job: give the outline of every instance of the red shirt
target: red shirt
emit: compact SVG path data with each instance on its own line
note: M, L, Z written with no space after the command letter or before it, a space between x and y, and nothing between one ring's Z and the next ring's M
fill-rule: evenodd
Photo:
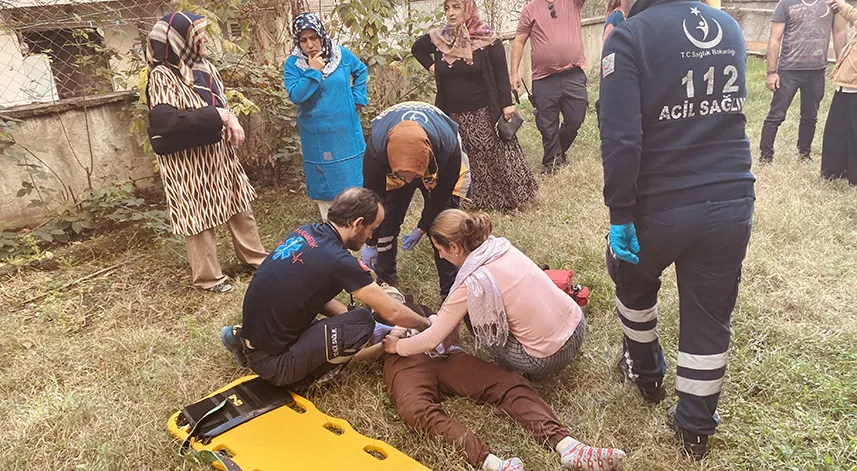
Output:
M582 36L581 9L585 0L557 0L553 3L557 18L552 18L548 0L533 0L524 7L518 22L517 33L530 35L533 80L544 78L550 75L575 67L586 68L586 60Z

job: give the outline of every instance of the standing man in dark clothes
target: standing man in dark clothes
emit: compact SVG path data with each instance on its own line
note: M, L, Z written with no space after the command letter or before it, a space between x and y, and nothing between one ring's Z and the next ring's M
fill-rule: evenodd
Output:
M519 89L522 84L519 73L525 42L531 41L532 81L534 100L537 108L536 123L542 137L544 149L542 172L548 175L567 163L567 152L574 141L584 120L588 102L585 52L582 33L581 13L585 0L532 0L522 10L512 47L510 80L513 89ZM560 112L564 121L560 127Z
M607 257L608 271L616 286L616 304L624 341L618 366L626 379L634 383L647 401L657 403L665 397L663 382L666 366L657 331L659 279L664 269L675 262L680 302L680 324L678 366L675 384L679 402L669 415L687 453L700 460L708 451L708 437L713 434L719 419L716 409L725 376L730 335L730 318L737 296L743 262L751 232L754 206L754 175L750 172L751 156L743 109L747 98L745 41L738 25L729 15L695 0L638 0L630 11L629 19L615 27L603 49L600 97L605 201L610 210L610 230Z
M376 232L367 242L361 254L362 261L375 270L378 282L394 285L397 280L397 240L401 227L415 191L419 188L424 200L424 208L418 224L403 240L404 250L412 250L429 229L435 218L445 209L459 207L461 198L466 198L470 187L469 161L462 147L457 123L435 106L421 102L406 102L390 107L372 121L372 130L364 157L364 187L374 191L385 202L386 217ZM454 282L457 270L455 266L440 257L434 248L434 255L440 283L440 294L445 297Z
M800 122L797 145L801 160L810 160L811 147L815 134L818 110L825 91L825 72L832 29L835 56L838 58L847 40L847 32L844 19L833 11L824 0L780 0L773 13L767 53L767 73L766 86L773 94L770 110L764 122L760 144L760 163L769 163L773 161L775 140L779 126L784 120L796 93L800 90Z
M374 332L385 334L389 329L375 323L369 309L348 307L334 298L344 289L392 324L420 329L428 328L430 322L404 305L394 300L375 283L367 267L348 251L359 249L384 219L384 210L377 195L363 188L349 188L336 197L331 206L326 223L305 225L288 234L282 244L265 259L251 281L245 296L243 308L243 325L223 327L220 340L240 366L249 367L268 382L278 386L304 386L323 377L333 375L353 358L360 359L360 353L367 345ZM328 317L316 322L318 313Z

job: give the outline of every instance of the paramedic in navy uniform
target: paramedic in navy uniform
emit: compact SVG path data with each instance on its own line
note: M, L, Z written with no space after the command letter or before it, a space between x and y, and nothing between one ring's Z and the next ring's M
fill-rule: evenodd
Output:
M631 9L628 20L616 26L603 48L600 99L605 202L610 211L610 229L607 256L608 271L615 284L617 311L624 337L620 371L638 387L644 399L657 404L665 397L663 382L666 366L657 331L658 295L662 270L675 262L680 304L679 353L675 385L679 401L668 415L687 453L699 460L708 452L708 440L720 419L716 410L725 375L730 334L730 318L736 299L753 219L755 178L751 172L751 156L743 109L747 98L745 41L738 25L729 15L696 0L638 0Z
M462 147L458 124L437 107L424 102L402 102L387 109L371 121L372 133L368 139L363 163L364 187L373 190L384 202L387 216L376 232L367 242L361 253L362 261L376 272L378 283L395 285L398 280L397 265L398 237L414 193L419 189L425 202L418 224L403 240L402 248L411 251L428 231L435 218L445 209L459 207L462 199L468 196L470 185L469 160ZM432 246L438 275L441 297L446 297L455 280L458 268L442 258L436 248Z
M248 286L243 305L243 325L223 327L220 341L231 352L236 363L250 368L266 381L277 386L301 387L332 376L351 360L371 360L375 351L380 353L380 342L391 329L375 322L370 311L365 308L347 307L335 298L345 289L391 324L422 330L430 325L426 319L392 298L375 283L366 265L348 251L359 250L385 217L381 200L374 192L361 188L350 188L339 194L334 200L328 212L328 222L305 225L287 235L281 245L264 260ZM367 350L371 338L378 347ZM316 322L319 313L327 318Z

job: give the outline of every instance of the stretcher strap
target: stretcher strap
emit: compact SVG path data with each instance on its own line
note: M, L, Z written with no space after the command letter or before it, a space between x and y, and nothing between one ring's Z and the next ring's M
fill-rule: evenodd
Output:
M182 443L178 452L179 456L184 456L185 452L189 445L191 439L193 438L197 428L209 416L223 408L227 403L227 399L225 399L203 415L190 430L186 438ZM242 471L239 465L225 454L220 452L208 450L203 450L213 455L214 459L218 461L226 471Z
M211 409L202 416L193 426L185 439L182 443L178 452L179 456L184 456L184 451L188 446L195 433L198 426L205 421L206 418L216 412L223 408L227 403L227 399L225 399L220 403Z
M204 450L212 454L217 461L220 462L226 471L243 471L237 463L236 463L224 453L208 450Z

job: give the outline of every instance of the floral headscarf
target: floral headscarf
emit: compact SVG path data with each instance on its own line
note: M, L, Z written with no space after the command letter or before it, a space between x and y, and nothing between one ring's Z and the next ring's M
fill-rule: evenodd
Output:
M293 21L292 31L295 47L291 55L297 58L296 65L302 70L307 70L309 67L308 62L309 58L304 54L300 47L299 35L304 30L309 29L315 32L321 38L322 56L326 62L325 66L322 70L323 77L327 77L335 71L341 60L341 50L332 40L326 32L319 16L314 13L307 12L297 15Z
M205 33L207 22L206 17L186 12L178 11L166 15L157 22L148 36L147 55L147 63L149 71L160 65L166 65L199 95L205 103L218 107L225 107L227 102L219 75L216 70L200 53L201 41Z
M429 35L433 44L443 55L443 60L450 64L460 59L464 60L471 65L473 61L473 51L489 46L495 42L499 37L496 32L480 19L475 0L446 0L444 4L450 1L460 1L464 4L465 21L454 28L448 25L430 30Z

